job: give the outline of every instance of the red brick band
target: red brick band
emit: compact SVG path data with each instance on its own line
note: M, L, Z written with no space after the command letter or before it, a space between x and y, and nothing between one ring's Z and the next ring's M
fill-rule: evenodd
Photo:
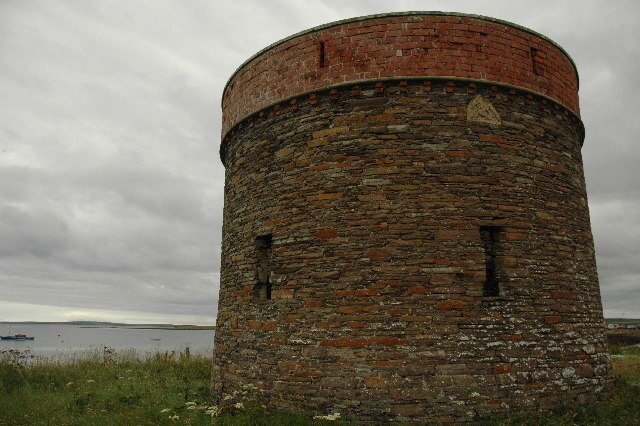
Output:
M223 94L223 135L248 115L288 98L342 83L390 78L429 77L449 77L496 82L521 88L549 97L578 114L578 75L573 62L566 52L552 41L530 30L507 22L481 16L430 12L412 12L371 16L336 22L305 31L271 45L243 64L230 79Z

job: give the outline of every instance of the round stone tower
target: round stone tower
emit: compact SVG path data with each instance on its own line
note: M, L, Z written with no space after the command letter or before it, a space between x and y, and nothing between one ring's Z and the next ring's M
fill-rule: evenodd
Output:
M221 280L213 372L213 388L216 399L232 401L244 384L259 387L268 406L371 421L464 422L494 414L545 409L604 396L611 382L610 362L603 336L603 320L581 156L584 129L579 116L578 77L574 63L562 48L544 36L514 24L481 16L431 12L410 12L361 17L316 27L272 44L249 59L231 77L224 90L221 155L226 171Z

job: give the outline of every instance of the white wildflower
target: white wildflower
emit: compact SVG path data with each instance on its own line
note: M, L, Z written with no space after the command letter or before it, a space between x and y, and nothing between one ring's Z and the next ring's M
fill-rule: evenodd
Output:
M237 402L239 403L234 404L234 407L237 409L243 409L245 408L243 403L241 402Z
M227 401L232 399L233 397L234 396L227 394L229 395L225 395L223 399L223 400Z
M159 414L163 414L171 411L171 409L167 408L163 409L159 412Z
M482 396L477 392L472 392L469 396L472 398L476 398Z
M221 411L218 406L210 406L205 412L205 414L209 415L212 417L216 417L220 415Z
M88 379L87 381L86 379L86 383L93 383L96 381L92 379Z
M332 413L334 414L329 414L324 416L318 415L313 417L313 419L318 420L322 420L335 421L340 419L341 418L341 414L339 413Z
M197 404L198 403L194 402L189 401L191 402L187 402L186 401L185 406L189 407L187 406L194 406L194 408Z
M168 419L172 420L176 420L180 418L179 417L178 415L171 415L173 416L169 416Z
M196 406L190 405L191 406L187 406L186 409L189 410L196 410L197 408Z

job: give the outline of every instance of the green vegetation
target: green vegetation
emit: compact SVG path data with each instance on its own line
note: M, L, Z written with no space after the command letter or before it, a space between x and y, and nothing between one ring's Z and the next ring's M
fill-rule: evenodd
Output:
M563 426L584 425L618 425L623 426L640 425L640 375L640 357L630 355L622 357L614 357L613 361L615 377L615 388L609 400L583 406L576 406L557 411L549 415L543 415L520 417L514 417L496 424L501 425L546 426L559 425Z
M205 424L212 419L201 410L187 410L187 402L205 403L209 393L209 361L202 358L191 357L186 354L158 354L141 362L133 352L116 354L109 348L99 353L94 353L85 359L78 358L51 362L41 362L16 353L6 354L0 364L0 424L38 425L55 424L91 425L168 424L170 415L183 416L197 424ZM170 413L159 413L163 408L170 408Z
M605 321L606 324L640 324L640 319L632 318L606 318Z
M170 424L211 425L298 425L346 424L341 422L314 420L311 415L278 413L266 414L258 402L260 393L248 392L247 402L218 415L216 407L212 407L209 401L209 386L210 360L184 352L180 354L159 354L142 360L132 351L115 354L112 350L107 348L87 356L58 360L36 360L23 353L0 353L0 425L97 425L166 425ZM517 417L486 424L507 425L640 425L640 355L635 348L614 348L614 369L616 377L616 387L610 400L581 407L577 406L548 415Z
M606 334L607 341L611 355L627 355L640 354L640 330L625 330L615 329L613 330L608 330Z
M66 359L44 360L35 359L24 353L14 352L0 352L0 425L174 425L179 424L202 425L309 425L336 424L332 422L314 421L310 415L275 413L267 416L260 405L250 400L219 415L209 400L210 384L210 359L200 356L191 356L188 351L179 354L163 353L141 360L133 350L116 354L112 349L107 349Z

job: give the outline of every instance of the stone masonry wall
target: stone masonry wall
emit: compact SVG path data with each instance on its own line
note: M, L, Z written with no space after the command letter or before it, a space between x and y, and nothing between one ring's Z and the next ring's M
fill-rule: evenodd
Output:
M601 397L611 385L610 361L603 337L602 313L581 157L582 123L571 111L541 96L506 85L468 81L424 78L364 82L351 86L329 87L256 112L227 134L221 152L226 169L221 281L213 371L213 388L216 399L223 402L248 383L262 389L268 406L290 410L304 409L320 414L339 412L345 417L365 421L466 422L496 414L538 410ZM486 281L495 274L499 295L486 295ZM257 287L269 281L270 299Z

